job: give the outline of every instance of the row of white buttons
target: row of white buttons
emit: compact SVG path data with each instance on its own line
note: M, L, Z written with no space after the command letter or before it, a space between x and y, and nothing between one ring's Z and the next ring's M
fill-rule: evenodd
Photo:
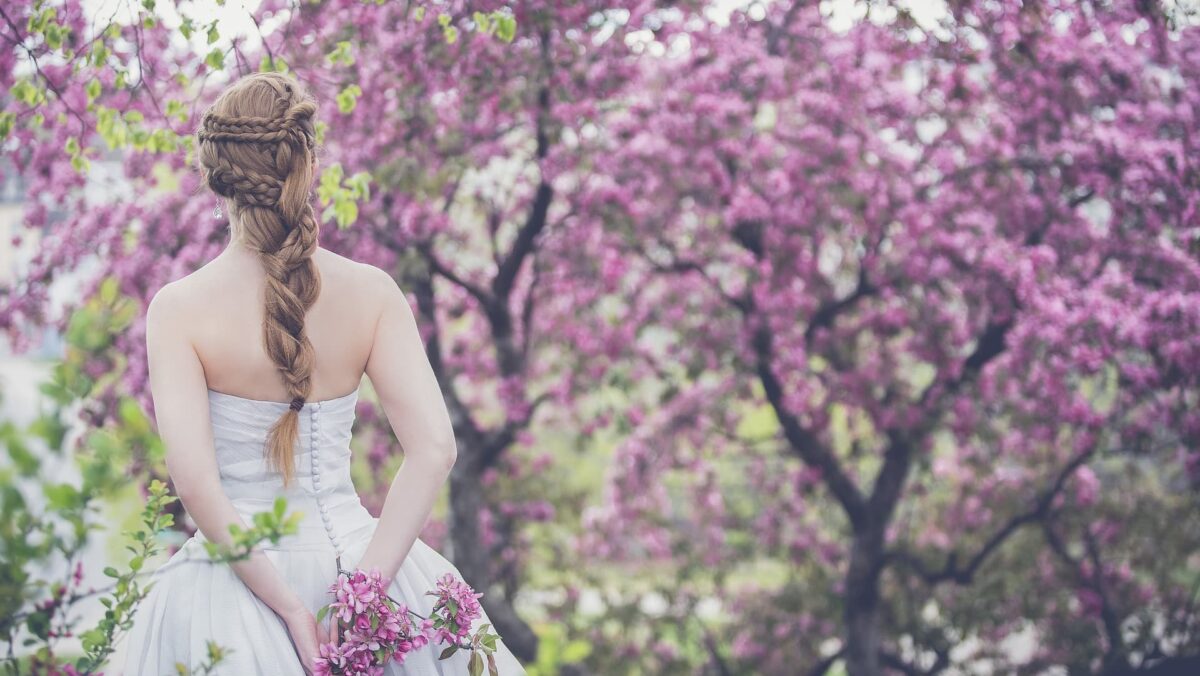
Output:
M338 556L342 556L343 550L342 544L334 531L330 518L327 505L322 502L321 497L320 459L318 449L319 424L317 414L320 407L320 402L315 402L311 411L311 446L310 455L312 466L312 478L315 496L327 532Z

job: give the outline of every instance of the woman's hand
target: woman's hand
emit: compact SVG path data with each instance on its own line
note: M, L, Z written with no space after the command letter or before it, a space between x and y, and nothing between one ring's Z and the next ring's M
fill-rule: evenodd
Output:
M338 625L338 620L334 612L329 612L325 619L325 625L318 628L319 635L321 643L329 643L335 646L340 645L340 633Z
M319 653L319 644L320 640L317 622L313 613L306 608L299 608L283 616L286 625L306 675L312 676L315 669L315 660Z

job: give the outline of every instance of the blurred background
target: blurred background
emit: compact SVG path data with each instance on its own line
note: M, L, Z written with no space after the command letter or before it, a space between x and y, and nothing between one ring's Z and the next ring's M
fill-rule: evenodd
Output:
M197 178L194 132L203 109L229 83L254 70L290 72L319 99L321 246L389 271L410 297L455 423L460 457L423 539L456 563L530 674L1200 674L1200 6L1192 0L952 0L780 2L429 2L398 0L0 0L0 148L0 507L0 662L8 673L116 673L123 637L151 572L195 529L177 502L163 504L154 481L168 482L147 384L143 314L156 290L210 261L229 241L228 223ZM355 423L355 484L374 513L404 455L365 381ZM183 673L222 673L219 664L182 665Z

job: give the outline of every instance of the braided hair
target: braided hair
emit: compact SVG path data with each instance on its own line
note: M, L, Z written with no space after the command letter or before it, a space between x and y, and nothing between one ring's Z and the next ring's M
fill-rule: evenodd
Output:
M277 367L292 399L291 405L270 428L266 442L266 457L288 486L294 473L294 449L299 436L299 412L311 390L311 377L315 360L314 348L305 331L304 317L319 295L321 281L312 257L317 247L318 224L311 202L311 186L315 172L315 100L295 78L281 73L265 72L246 75L227 88L204 114L196 135L200 173L208 187L232 206L233 238L260 255L266 274L263 338L266 352Z

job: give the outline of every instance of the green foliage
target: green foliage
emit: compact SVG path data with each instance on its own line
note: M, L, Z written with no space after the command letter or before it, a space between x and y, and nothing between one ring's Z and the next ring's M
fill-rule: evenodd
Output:
M204 542L204 546L211 560L220 563L227 563L249 557L255 545L265 540L277 544L286 535L296 533L303 516L303 512L295 512L285 515L286 499L279 495L275 501L272 510L255 513L250 528L244 529L236 524L230 524L231 545L224 545L208 541Z
M9 111L0 111L0 142L3 142L10 135L16 119L15 114Z
M151 129L142 124L144 116L136 110L128 110L123 113L117 109L97 104L93 104L96 115L96 131L105 142L109 149L115 149L127 147L154 153L175 151L183 144L181 135L167 128L157 128ZM178 115L178 110L171 111Z
M131 628L137 608L153 588L153 582L143 583L141 578L154 572L146 569L146 563L161 552L157 535L174 525L174 516L166 510L178 499L168 494L164 482L151 479L139 529L128 531L130 557L122 570L110 565L102 573L113 580L109 586L94 592L80 592L79 559L92 533L102 529L88 517L102 493L86 472L82 486L42 478L42 489L46 505L42 513L34 513L12 480L13 471L25 478L39 474L41 466L11 422L0 426L0 438L5 442L13 467L0 470L0 551L4 554L0 568L0 639L12 649L22 630L30 636L23 641L39 664L53 665L58 663L53 650L56 639L73 631L78 619L72 616L73 606L96 593L106 612L95 626L78 634L84 653L72 665L81 673L95 673L105 665L121 633ZM276 544L284 536L296 532L302 513L286 513L286 499L279 497L270 511L255 515L248 530L231 525L231 545L204 544L211 557L200 565L220 565L247 558L258 543L268 540ZM208 659L196 667L198 673L210 673L226 652L210 641ZM66 562L65 582L38 577L36 571L53 570L61 560ZM15 657L3 661L9 672L21 671Z
M370 197L370 187L371 176L369 172L361 171L343 180L344 172L340 163L336 163L323 170L319 181L318 196L321 204L326 206L321 216L322 220L336 219L339 228L345 229L356 220L358 215L358 201L367 201Z
M272 72L289 73L290 69L286 61L278 55L273 56L269 54L264 54L260 60L259 69L262 72Z
M352 46L350 41L339 41L334 49L329 52L326 57L327 63L331 65L352 65L356 62L352 50Z
M479 32L495 36L505 42L510 42L515 38L516 30L516 20L512 15L499 10L486 14L476 10L471 17Z
M349 114L355 109L357 102L357 98L363 93L359 85L351 83L344 88L338 93L336 98L339 111L344 114Z
M211 70L222 70L224 67L224 61L225 57L223 49L217 48L212 48L204 58L204 62Z
M27 78L19 78L10 89L10 94L15 100L28 106L34 108L46 101L45 87L35 85Z
M590 643L580 639L568 639L566 627L556 623L548 623L535 628L539 638L536 662L526 665L528 676L555 676L562 672L563 667L578 664L588 657L592 650Z
M57 50L62 47L63 43L69 40L71 35L71 29L57 22L57 7L47 6L38 11L30 14L25 30L32 35L40 35L46 46L52 50Z
M99 600L108 609L97 626L81 634L80 638L85 654L77 660L75 667L84 672L94 672L101 668L113 651L118 632L127 630L132 627L135 609L152 588L152 584L142 585L137 578L141 573L145 560L159 552L156 536L162 530L172 525L174 517L163 510L178 498L168 495L166 485L161 481L153 480L148 488L149 493L142 514L143 529L127 534L134 542L128 548L133 554L123 572L111 567L104 569L104 574L115 579L111 592Z
M223 648L214 641L207 641L207 658L195 667L191 669L180 663L176 663L176 672L179 676L198 675L205 675L214 674L216 668L232 650Z
M457 39L458 32L456 27L452 26L452 18L449 14L441 13L438 17L438 23L441 27L443 31L443 35L447 43L453 44Z

